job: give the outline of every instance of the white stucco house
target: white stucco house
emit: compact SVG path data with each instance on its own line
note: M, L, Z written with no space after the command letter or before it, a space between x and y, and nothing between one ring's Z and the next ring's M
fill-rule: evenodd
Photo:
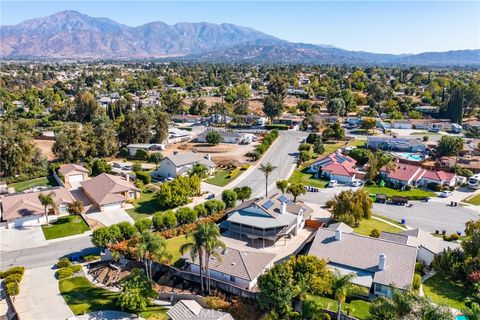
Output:
M174 178L182 175L187 174L188 170L192 168L195 163L199 163L206 166L210 175L214 172L216 167L215 163L211 160L209 155L204 155L196 153L190 152L184 153L176 153L170 156L163 158L159 166L152 175L168 178Z

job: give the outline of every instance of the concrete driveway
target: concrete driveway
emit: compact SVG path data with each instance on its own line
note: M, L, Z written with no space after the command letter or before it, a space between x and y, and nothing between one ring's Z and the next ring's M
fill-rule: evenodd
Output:
M89 213L86 215L88 219L96 220L105 226L109 226L115 224L125 221L129 222L133 224L134 222L133 218L129 216L127 212L125 210L121 209L117 209L113 210L106 210L102 212L99 212Z
M98 311L89 313L84 315L80 315L73 318L67 320L135 320L133 319L138 320L144 319L135 315L125 312L105 310L107 311Z
M55 272L50 266L31 269L26 269L25 274L20 286L20 293L15 299L14 303L20 319L31 320L38 320L42 319L49 320L62 320L73 316L72 311L65 302L59 290L58 283L54 276Z
M12 251L43 246L47 244L42 230L40 226L32 226L30 227L22 227L18 228L4 229L0 230L0 252Z

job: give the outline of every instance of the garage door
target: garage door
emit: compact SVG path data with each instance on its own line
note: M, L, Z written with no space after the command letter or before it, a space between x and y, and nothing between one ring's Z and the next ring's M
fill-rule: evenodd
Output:
M45 217L43 216L38 219L38 216L29 216L31 217L20 218L15 220L14 225L15 227L19 227L36 226L46 223Z
M105 211L108 211L121 209L121 206L122 202L118 202L120 203L116 203L105 205L103 207Z
M77 174L79 175L72 175L69 177L69 181L72 182L82 182L83 180L83 175L81 174Z

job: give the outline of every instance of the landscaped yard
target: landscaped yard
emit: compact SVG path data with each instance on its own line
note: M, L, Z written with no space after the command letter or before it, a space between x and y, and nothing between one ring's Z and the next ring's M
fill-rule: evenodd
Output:
M464 200L463 201L463 202L477 206L480 206L480 194L477 194L476 196L468 198Z
M121 310L117 301L119 293L112 292L105 289L93 286L88 279L82 276L78 276L69 278L59 281L59 288L62 295L74 314L79 315L93 311L108 310ZM157 306L153 306L138 314L147 319L152 319L159 320L168 319L166 315L167 309Z
M441 275L437 274L427 280L423 285L423 289L426 297L430 299L435 303L457 309L461 309L465 307L465 304L467 300L467 292L463 286L459 284L454 283L445 279Z
M142 192L141 197L137 200L136 200L134 204L134 208L126 210L129 215L135 220L143 218L149 217L153 214L158 211L158 203L155 197L155 192L148 193Z
M295 170L289 179L290 184L291 183L300 183L306 186L309 186L319 188L325 188L329 181L316 179L314 176L316 174L307 172L309 168L310 167L305 167L301 166L300 168Z
M223 187L240 176L246 169L241 168L232 178L230 175L231 170L221 169L220 169L215 172L214 176L205 180L205 182L214 185Z
M434 192L428 191L418 188L413 188L408 191L403 191L390 188L386 187L374 186L365 186L364 188L368 193L381 194L385 194L388 196L402 196L414 200L418 200L422 199L426 197L436 197L436 194Z
M44 177L25 181L16 183L8 184L8 187L13 187L17 193L34 187L45 186L58 186L57 182L56 181L53 177L54 176L47 176L49 177Z
M47 240L59 238L74 235L83 233L90 229L81 216L71 215L73 216L66 216L58 218L56 221L52 222L49 226L45 225L42 226L42 230L46 239Z
M390 232L395 233L405 230L400 227L396 227L379 220L375 219L373 217L368 220L362 220L360 223L359 227L354 228L354 232L358 234L365 235L369 236L372 230L376 229L381 232L382 231Z
M167 252L172 255L171 264L173 264L182 256L180 252L180 247L184 244L190 241L187 237L183 236L178 237L165 240L167 241Z
M350 315L357 318L361 320L367 320L370 316L369 311L369 307L370 303L366 301L357 299L353 299L348 303L344 303L342 306L342 311L346 314L345 310L349 307L354 308ZM321 304L323 308L336 312L337 312L338 308L336 300L331 299L326 297L316 296L312 296L308 298Z

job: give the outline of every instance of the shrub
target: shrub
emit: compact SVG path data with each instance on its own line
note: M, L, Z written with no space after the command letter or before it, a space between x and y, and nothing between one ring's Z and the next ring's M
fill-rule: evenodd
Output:
M131 239L137 232L137 229L130 223L126 221L125 221L117 224L118 227L120 231L122 239L125 240Z
M146 230L150 230L152 226L152 220L151 220L147 218L143 218L136 221L135 221L134 225L140 233L141 233Z
M141 179L137 179L135 182L136 187L138 187L142 192L144 189L144 184L142 180Z
M71 266L71 263L69 259L65 257L63 258L61 258L58 263L57 261L56 267L61 268L63 268Z
M118 152L117 156L120 157L128 157L129 155L128 149L127 148L123 148Z
M420 274L424 271L423 270L424 267L422 262L418 262L418 260L415 264L415 272Z
M376 229L372 229L369 235L371 236L369 237L378 238L379 238L380 234L380 231L379 230L375 228Z
M4 279L4 283L6 284L14 282L20 283L24 275L16 273L18 274L12 274L7 277Z
M240 167L237 167L231 171L229 175L229 178L233 178L237 176L240 170Z
M58 270L57 271L55 275L58 280L64 279L72 276L76 273L80 271L83 268L79 265L73 265L68 267L62 268Z
M228 310L228 309L230 306L230 304L222 298L214 296L208 296L204 298L204 302L207 304L208 308L216 310Z
M429 140L429 137L427 136L423 136L423 141L425 142Z
M375 186L376 185L375 181L371 180L369 180L364 184L367 186Z
M87 255L83 257L83 261L85 262L89 262L101 259L102 258L98 255Z
M194 209L199 217L203 217L207 216L208 212L204 205L203 204L199 204L194 206Z
M205 202L204 205L208 213L208 215L211 215L221 211L225 209L226 206L224 202L220 200L214 199L213 199Z
M19 285L17 283L13 282L14 283L10 283L6 284L7 294L10 296L14 296L18 295L20 291L19 289Z
M256 147L256 152L261 155L266 151L268 147L265 145L263 144L261 144Z
M222 193L222 199L226 206L227 207L233 207L237 204L236 203L238 197L235 191L231 190L224 190Z
M413 280L412 282L412 286L414 290L418 290L420 288L422 281L421 275L419 274L414 274Z
M148 158L148 152L146 150L142 149L138 149L135 154L135 158L142 160L147 160Z
M431 190L437 190L437 189L439 185L440 184L438 184L434 182L430 182L427 184L427 188Z
M408 185L406 186L405 187L405 191L410 191L412 188L412 186Z
M197 212L191 208L186 207L177 209L176 214L177 223L181 225L195 222L198 219Z
M151 177L149 173L147 172L142 171L138 171L136 172L135 172L137 181L138 180L141 180L145 186L151 182Z
M444 235L443 238L445 241L456 241L460 239L460 236L458 234L454 233L452 234L448 236L449 235Z
M165 212L160 212L155 214L152 219L154 228L159 231L175 227L177 224L177 220L176 216L174 212L170 210L169 210Z
M289 126L284 124L269 124L264 127L268 130L274 129L281 130L288 130Z
M250 167L250 164L245 164L241 166L241 169L245 171L246 170Z
M0 278L4 279L5 278L13 274L20 274L23 276L25 269L26 268L22 267L16 266L18 267L12 267L5 271L0 273Z

